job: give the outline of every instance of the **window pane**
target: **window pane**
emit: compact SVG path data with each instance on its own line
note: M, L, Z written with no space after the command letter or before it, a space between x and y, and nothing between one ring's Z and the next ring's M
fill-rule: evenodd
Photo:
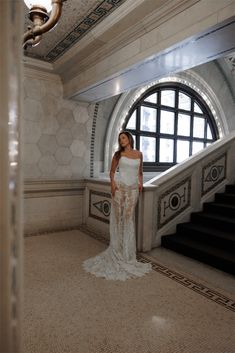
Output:
M175 91L169 90L163 90L161 93L161 104L166 106L175 107Z
M189 157L189 141L187 141L177 140L177 163L179 163L183 161L184 160Z
M203 114L202 110L201 109L196 102L195 104L194 102L194 112Z
M136 136L132 134L134 142L134 148L136 148Z
M203 118L194 117L193 135L195 137L204 138L204 131L205 123L205 119Z
M156 130L156 109L147 107L141 106L141 122L140 129L143 131L148 131L155 132Z
M132 114L130 118L126 127L128 129L136 129L136 109Z
M156 147L156 139L151 137L140 136L140 150L142 151L143 155L143 161L146 162L155 162L156 158L155 159Z
M153 103L157 103L157 93L155 93L151 95L146 98L145 99L144 101Z
M173 139L165 139L161 138L160 141L159 161L160 162L169 162L169 163L173 162Z
M208 139L212 139L212 135L211 130L209 124L207 124L207 137Z
M194 154L199 151L203 149L204 148L204 144L201 142L193 142L192 149L192 154Z
M164 110L161 110L160 115L160 132L162 133L173 134L174 132L174 114L173 112L169 112Z
M190 136L190 116L185 114L179 114L178 117L178 130L177 134L179 135L186 136Z
M178 102L179 109L190 110L191 110L191 98L186 95L182 93L179 93L179 104Z

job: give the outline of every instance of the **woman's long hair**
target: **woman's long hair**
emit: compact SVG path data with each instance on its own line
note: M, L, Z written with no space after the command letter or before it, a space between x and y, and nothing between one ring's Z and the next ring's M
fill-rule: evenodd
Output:
M127 131L121 131L118 136L118 142L119 146L118 150L114 153L116 159L119 160L121 156L121 152L125 151L123 150L125 149L121 146L120 141L120 136L123 134L125 134L128 138L130 145L133 150L134 146L134 139L131 133Z

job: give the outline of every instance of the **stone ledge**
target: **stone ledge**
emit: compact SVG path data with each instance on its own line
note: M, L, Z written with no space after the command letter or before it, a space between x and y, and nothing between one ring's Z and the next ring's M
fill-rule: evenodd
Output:
M82 195L85 189L85 182L82 178L82 180L40 180L42 181L26 180L24 183L24 198L45 197L59 196L74 195Z

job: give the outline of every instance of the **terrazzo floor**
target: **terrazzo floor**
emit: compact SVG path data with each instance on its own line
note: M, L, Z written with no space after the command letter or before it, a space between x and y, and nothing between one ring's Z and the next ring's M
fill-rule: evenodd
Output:
M84 260L104 250L106 243L94 238L94 234L79 230L25 237L25 289L23 335L23 353L159 353L233 353L235 349L235 338L234 331L235 323L234 278L218 271L167 251L156 249L148 254L139 254L139 261L152 261L153 271L144 277L123 282L105 280L86 273L81 266Z

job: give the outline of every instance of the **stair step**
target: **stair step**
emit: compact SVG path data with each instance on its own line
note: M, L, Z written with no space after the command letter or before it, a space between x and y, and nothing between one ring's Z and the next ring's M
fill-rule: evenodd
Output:
M226 232L222 230L216 228L212 228L207 226L189 222L188 223L184 223L180 224L177 225L177 234L194 238L196 241L207 244L214 244L214 245L222 248L228 250L226 251L231 252L235 253L235 234L231 232Z
M235 205L235 194L231 193L216 193L215 196L215 202L226 204Z
M191 221L187 223L177 224L176 234L163 236L161 242L162 242L162 246L171 250L205 263L224 271L235 275L235 185L227 185L225 189L226 193L219 193L215 194L215 201L204 203L203 210L202 212L196 212L191 214Z
M203 208L203 210L209 213L213 213L225 214L230 217L235 217L235 205L226 204L214 202L210 202L208 203L204 203Z
M191 216L191 221L194 223L203 224L209 226L213 228L217 228L234 233L235 233L235 219L222 215L215 214L204 212L198 212L196 213L192 213Z
M169 249L180 253L187 256L203 262L222 270L230 273L235 274L235 259L234 254L229 253L223 249L220 249L210 245L198 243L196 240L190 237L176 234L177 235L168 235L162 237L162 246Z
M226 185L226 193L228 193L235 194L235 185L233 184L229 185Z

